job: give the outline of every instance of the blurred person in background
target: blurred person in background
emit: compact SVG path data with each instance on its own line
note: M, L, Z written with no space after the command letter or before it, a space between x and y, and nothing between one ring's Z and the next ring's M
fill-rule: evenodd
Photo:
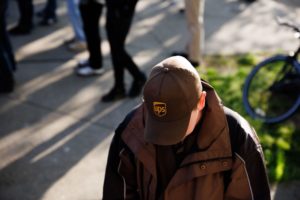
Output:
M37 16L41 18L41 19L38 25L47 26L51 25L57 22L57 18L56 13L57 4L56 0L47 0L45 7L40 11L37 14Z
M67 0L67 8L69 17L73 30L74 34L74 38L68 41L66 41L66 44L69 50L74 51L81 51L86 50L86 42L85 35L83 30L83 26L80 13L79 6L79 1L81 0Z
M186 50L182 52L173 52L172 55L179 55L184 57L188 59L194 67L198 67L201 63L203 54L204 44L204 14L205 0L185 0L185 9L184 11L187 24L188 32L189 32L188 41L186 45Z
M116 100L123 98L127 96L131 97L135 97L139 95L141 91L146 80L146 76L139 69L131 57L127 52L125 46L126 38L129 32L131 24L134 14L136 5L139 0L106 0L107 11L106 20L106 27L107 35L110 47L113 67L114 71L114 85L110 91L101 98L102 102L108 102ZM130 89L129 89L128 93L125 91L124 74L125 69L127 69L133 78Z
M14 77L13 73L16 69L16 65L12 48L8 34L6 28L6 12L8 4L8 0L1 0L0 3L0 93L8 93L13 91L14 87Z
M104 4L102 0L80 0L79 7L82 20L83 24L83 28L86 40L89 57L87 61L84 61L78 64L80 65L75 69L76 74L83 77L87 77L97 75L101 75L104 73L102 57L101 44L101 37L99 31L99 20L102 13L103 8Z

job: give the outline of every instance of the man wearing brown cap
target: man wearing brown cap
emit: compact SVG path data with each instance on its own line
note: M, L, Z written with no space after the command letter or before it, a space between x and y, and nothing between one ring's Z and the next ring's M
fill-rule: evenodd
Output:
M145 85L143 93L144 101L131 112L127 116L116 130L109 152L103 191L103 199L145 199L149 200L162 199L166 200L187 199L217 200L222 199L261 199L266 200L270 199L270 192L264 163L262 150L254 129L237 113L222 105L218 96L209 84L202 81L193 66L184 57L176 56L164 60L153 68Z

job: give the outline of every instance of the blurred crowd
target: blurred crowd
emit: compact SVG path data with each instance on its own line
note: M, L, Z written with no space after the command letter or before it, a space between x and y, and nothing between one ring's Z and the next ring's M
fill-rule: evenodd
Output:
M108 102L113 101L127 97L134 97L139 95L146 80L146 75L139 68L127 51L125 47L125 42L128 35L138 0L66 0L67 9L70 23L74 33L74 37L64 42L69 50L76 52L87 50L89 55L87 60L80 61L75 69L75 74L81 77L86 77L105 74L103 66L101 46L101 36L100 32L99 21L104 9L106 9L106 23L105 27L110 48L114 75L114 84L109 92L100 98L102 102ZM12 46L10 40L10 36L20 36L30 34L35 27L33 21L34 15L39 19L37 26L50 26L58 22L57 9L57 0L46 0L43 9L34 12L34 0L15 0L18 6L19 18L15 26L8 30L6 20L9 0L0 0L0 18L1 22L0 39L0 93L8 93L13 92L15 86L14 73L17 68ZM187 43L183 50L173 52L172 55L181 55L188 59L195 68L201 66L204 35L204 10L205 0L164 0L179 4L179 12L184 14L186 21L189 35ZM126 91L124 84L124 72L126 68L133 78L130 88ZM256 0L243 0L248 2L252 2Z

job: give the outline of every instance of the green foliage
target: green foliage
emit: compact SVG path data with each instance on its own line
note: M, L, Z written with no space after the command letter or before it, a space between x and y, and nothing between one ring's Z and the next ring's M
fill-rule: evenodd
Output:
M256 62L256 57L252 54L244 54L246 55L239 56L237 60L237 62L240 66L247 65L245 66L250 65L254 65Z
M300 134L299 119L293 117L287 121L276 124L265 124L260 121L250 118L245 111L242 102L242 89L245 79L258 59L256 55L250 54L244 54L246 55L226 56L209 56L205 58L206 62L206 72L200 72L202 78L208 81L213 86L220 96L223 102L223 104L238 112L248 120L250 124L254 127L260 139L263 148L267 166L269 178L272 182L276 182L284 180L300 179L300 161L299 157L300 153Z

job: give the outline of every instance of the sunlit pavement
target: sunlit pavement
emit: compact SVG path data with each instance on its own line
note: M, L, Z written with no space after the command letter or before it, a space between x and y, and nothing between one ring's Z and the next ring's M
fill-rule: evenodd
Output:
M11 37L18 63L18 70L15 75L16 83L16 89L11 95L0 95L0 199L7 200L55 200L71 199L76 200L89 200L100 199L102 195L102 186L108 148L115 128L127 112L141 101L141 97L133 99L126 99L111 103L100 103L100 97L113 86L113 74L111 67L109 48L106 38L104 27L105 22L104 13L100 21L101 33L103 37L102 47L103 51L105 74L100 77L81 78L74 75L74 68L79 60L88 57L86 52L77 53L69 52L64 45L64 40L72 38L72 31L68 23L68 18L64 1L58 1L58 23L48 27L35 26L32 34L25 36L17 36ZM261 0L251 4L233 0L206 0L205 20L205 54L225 54L266 51L287 50L294 50L298 44L294 38L292 32L277 25L274 17L278 16L296 20L300 15L300 2L296 0L281 1ZM187 36L184 15L178 12L178 6L172 0L139 0L134 21L127 42L127 48L142 70L148 73L155 64L168 56L174 51L183 50ZM272 193L273 199L284 199L293 200L300 199L300 182L290 182L273 187ZM9 28L16 22L18 15L15 1L11 1L8 16ZM44 5L44 0L34 0L36 11L40 10ZM126 82L129 87L132 80L126 73Z

